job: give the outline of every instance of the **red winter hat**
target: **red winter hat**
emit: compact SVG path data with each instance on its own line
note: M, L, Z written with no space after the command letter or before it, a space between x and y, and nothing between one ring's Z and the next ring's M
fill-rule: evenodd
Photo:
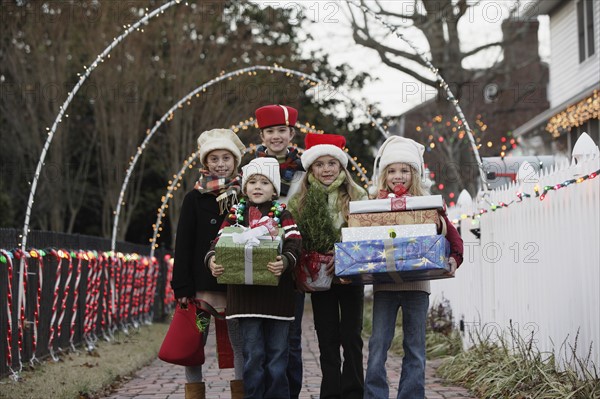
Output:
M328 155L336 158L345 169L348 163L348 158L345 151L343 149L346 143L346 140L344 136L332 134L320 134L308 133L305 137L305 150L301 157L302 165L307 172L314 161L321 156Z
M283 125L293 127L296 123L298 115L298 111L293 107L282 105L268 105L260 108L255 111L256 118L260 129Z

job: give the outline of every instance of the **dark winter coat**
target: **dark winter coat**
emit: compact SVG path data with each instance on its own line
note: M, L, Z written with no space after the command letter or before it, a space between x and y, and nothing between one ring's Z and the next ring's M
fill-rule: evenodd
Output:
M203 194L196 190L192 190L185 196L181 210L177 229L173 275L171 283L176 298L187 297L194 297L197 291L226 291L227 286L218 284L215 278L204 264L204 260L213 240L214 240L227 213L219 215L219 209L215 195L209 193Z

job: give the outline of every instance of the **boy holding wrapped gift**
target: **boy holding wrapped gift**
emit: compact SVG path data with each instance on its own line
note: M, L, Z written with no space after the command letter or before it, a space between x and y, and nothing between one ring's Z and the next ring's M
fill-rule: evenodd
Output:
M287 197L292 195L298 189L300 181L305 173L297 149L289 144L295 135L294 127L297 121L298 112L295 108L285 105L268 105L259 108L255 111L256 119L260 132L260 137L264 145L257 147L256 158L269 157L276 158L279 163L279 169L281 180L280 198L281 202L287 202ZM290 399L298 399L302 386L303 369L302 365L301 326L304 309L305 296L304 292L308 289L301 281L297 281L298 290L295 296L295 317L290 328L289 339L289 360L287 373L290 390Z
M276 229L284 229L282 254L266 265L268 271L279 277L278 286L238 285L228 285L227 296L227 319L237 319L243 339L244 373L244 382L245 398L289 398L289 388L286 373L288 361L288 336L290 325L294 318L294 283L292 278L301 247L301 236L289 211L275 199L279 196L280 184L279 163L274 158L256 158L243 168L242 192L246 195L237 206L232 207L231 212L222 225L219 233L206 257L206 262L215 278L222 275L227 265L215 264L214 248L224 228L236 224L252 228L261 228L267 226L270 232Z
M364 293L363 286L345 285L337 278L328 290L311 293L315 327L319 343L322 378L320 390L320 398L362 399L364 383L363 377L362 332ZM338 236L341 228L347 224L349 201L367 199L367 192L353 181L347 169L348 158L343 149L345 145L345 138L339 135L325 134L307 134L305 138L305 151L301 159L304 168L307 172L298 191L290 201L290 209L298 221L315 216L302 210L307 197L322 198L322 208L327 209L331 218L329 225L333 224ZM334 271L333 255L326 268L329 275L333 275ZM340 345L343 349L343 365L340 353ZM324 220L322 226L327 224Z
M398 399L414 399L425 398L425 353L426 323L429 301L430 285L429 280L386 284L374 284L374 299L373 303L372 332L369 342L369 355L365 383L365 399L389 398L389 389L385 364L394 333L398 311L402 306L403 340L404 355L397 396ZM385 141L378 151L374 166L375 185L379 190L379 198L404 195L420 196L428 195L428 188L425 182L423 157L424 147L413 140L393 135ZM452 275L462 262L463 244L460 236L445 214L441 214L438 232L446 231L446 237L450 243L450 256L449 261Z

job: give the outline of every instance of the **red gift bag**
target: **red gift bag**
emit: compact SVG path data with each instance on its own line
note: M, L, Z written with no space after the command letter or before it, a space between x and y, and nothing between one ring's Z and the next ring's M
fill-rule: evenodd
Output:
M185 308L178 304L174 315L166 335L159 351L158 356L163 361L174 364L185 366L198 366L204 364L205 360L203 334L199 329L196 323L196 305L191 302Z

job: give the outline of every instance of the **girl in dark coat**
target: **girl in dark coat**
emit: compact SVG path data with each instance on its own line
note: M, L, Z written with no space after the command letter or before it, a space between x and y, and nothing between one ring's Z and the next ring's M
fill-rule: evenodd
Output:
M241 177L238 170L245 147L233 131L225 129L215 129L202 133L197 140L202 164L206 169L201 170L201 175L193 190L186 194L182 206L177 229L173 275L171 285L179 303L186 304L190 297L204 300L220 311L225 310L227 286L218 284L216 279L204 265L204 259L230 207L236 203L241 184ZM242 344L237 320L227 321L230 340L234 351L234 360L235 380L231 382L232 398L243 398L243 367ZM205 388L202 373L202 366L186 367L186 378L185 395L186 399L205 398Z

